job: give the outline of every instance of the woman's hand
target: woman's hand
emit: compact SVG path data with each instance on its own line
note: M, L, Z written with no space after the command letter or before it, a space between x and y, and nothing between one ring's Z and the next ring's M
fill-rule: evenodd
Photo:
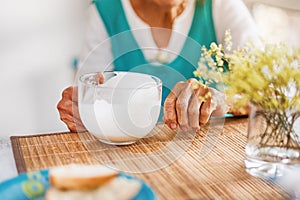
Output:
M72 86L65 89L62 94L62 98L59 102L57 106L60 115L60 119L65 123L71 132L82 132L86 131L86 129L83 124L81 120L79 115L78 104L78 88L76 87L72 87Z
M65 89L62 94L62 98L59 102L57 106L60 115L60 119L65 123L71 132L82 132L87 131L80 118L78 106L78 88L76 87L72 87L72 86ZM100 84L104 83L105 79L103 74L99 72L95 74L95 80L98 80L99 84Z
M183 131L187 131L189 128L193 128L195 130L199 130L201 126L207 123L211 115L214 116L223 116L227 112L228 108L225 102L225 95L222 93L212 88L207 87L198 83L197 79L190 79L185 82L181 82L177 83L166 99L164 105L164 121L171 129L175 129L179 126Z

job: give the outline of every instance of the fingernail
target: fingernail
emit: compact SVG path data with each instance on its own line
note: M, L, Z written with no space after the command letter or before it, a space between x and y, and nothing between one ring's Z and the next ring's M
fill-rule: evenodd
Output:
M200 131L200 127L196 127L198 128L194 128L195 133L196 132Z
M181 128L183 132L184 130L184 132L188 131L188 128L186 126L182 126Z
M170 125L172 129L176 129L177 128L177 124L175 123L171 123Z

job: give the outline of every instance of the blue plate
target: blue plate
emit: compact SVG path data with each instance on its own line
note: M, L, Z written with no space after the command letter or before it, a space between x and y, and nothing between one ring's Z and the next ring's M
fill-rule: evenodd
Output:
M49 175L48 177L49 171L47 170L41 170L33 172L20 174L20 175L13 178L0 183L0 195L1 199L10 200L29 200L44 199L45 193L50 186L49 183ZM132 200L155 200L156 198L155 194L151 188L146 183L141 180L126 174L120 174L118 175L130 179L138 180L141 184L141 188L139 192Z

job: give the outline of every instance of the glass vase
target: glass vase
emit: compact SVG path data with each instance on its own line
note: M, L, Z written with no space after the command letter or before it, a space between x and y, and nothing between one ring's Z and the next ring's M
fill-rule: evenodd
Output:
M252 175L255 176L267 179L273 179L281 176L288 172L292 168L300 166L300 114L299 110L291 109L284 110L268 109L261 108L257 106L252 105L249 117L248 132L245 163L246 171Z

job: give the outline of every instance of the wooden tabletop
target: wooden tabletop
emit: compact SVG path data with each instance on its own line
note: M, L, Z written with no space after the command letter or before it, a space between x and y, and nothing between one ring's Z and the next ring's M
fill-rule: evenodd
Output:
M278 186L274 184L249 175L245 170L244 164L247 129L247 118L221 118L212 120L197 133L192 131L185 133L178 131L173 131L164 125L159 125L150 133L149 137L140 140L134 144L126 146L116 146L103 144L89 133L59 133L24 136L12 136L11 140L18 173L45 169L50 167L74 163L89 164L103 164L111 166L123 172L137 177L143 180L152 187L159 199L281 199L288 199L287 194Z

